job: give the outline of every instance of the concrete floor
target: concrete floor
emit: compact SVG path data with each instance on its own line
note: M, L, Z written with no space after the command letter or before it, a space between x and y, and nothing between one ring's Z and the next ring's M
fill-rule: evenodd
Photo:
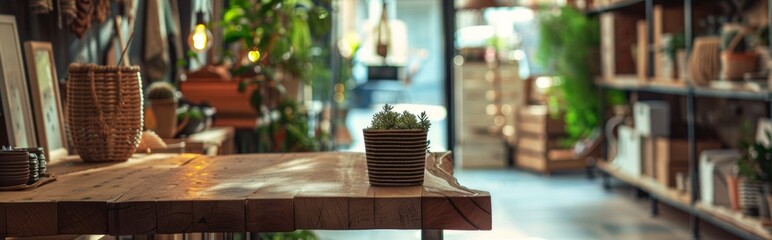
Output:
M571 240L594 239L622 239L626 240L647 239L665 240L676 239L691 239L688 215L660 204L660 215L652 218L649 213L649 203L647 199L636 199L631 189L620 182L614 182L615 187L610 191L605 191L601 186L600 179L588 180L582 172L571 174L559 174L546 177L532 173L514 170L456 170L456 177L462 185L476 189L489 191L492 197L493 223L493 231L445 231L445 239L451 240L458 239L526 239L530 240L545 239ZM354 240L371 239L375 240L412 239L420 239L420 232L416 230L358 230L354 231L316 231L322 240ZM399 107L415 112L428 111L433 124L429 136L432 151L445 151L446 113L436 105L406 104ZM350 110L347 122L354 140L353 144L339 150L364 152L361 130L369 125L372 114L380 109L380 104L369 108L356 108ZM706 224L701 224L701 239L712 240L729 240L737 238Z
M649 202L645 199L634 199L632 190L617 183L621 187L615 187L610 191L604 191L599 180L587 180L583 174L564 174L545 177L531 173L513 170L462 170L455 173L462 185L473 188L489 191L492 197L493 221L493 231L445 231L445 239L570 239L623 239L627 240L644 239L690 239L688 216L665 206L660 206L660 216L652 218L649 214ZM352 240L357 239L420 239L419 230L362 230L360 231L316 231L321 239ZM713 227L702 224L702 239L734 239L734 237Z

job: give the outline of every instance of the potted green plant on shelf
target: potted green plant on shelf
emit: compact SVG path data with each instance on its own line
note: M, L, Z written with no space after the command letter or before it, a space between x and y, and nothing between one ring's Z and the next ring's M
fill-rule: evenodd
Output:
M187 118L185 118L179 125L177 121L177 110L178 102L177 91L175 87L169 83L164 81L159 81L151 84L148 88L147 93L147 97L150 103L150 107L153 117L155 125L150 127L162 138L172 138L187 124Z
M739 179L739 203L743 214L751 216L757 216L761 215L768 216L770 203L770 185L772 181L770 177L772 173L772 147L768 146L761 142L757 141L751 144L742 143L743 153L743 157L737 161L737 172ZM769 132L766 137L769 137ZM762 213L761 211L767 211Z
M672 35L669 40L665 41L661 51L667 55L668 59L673 67L673 74L676 76L669 76L682 80L685 78L685 74L686 52L686 40L684 32L679 32Z
M423 184L426 154L428 147L427 134L431 124L425 112L417 116L407 111L400 113L393 110L393 106L385 104L381 111L374 114L370 127L363 129L369 180L371 185L382 186L410 186Z
M721 38L721 71L720 75L722 80L742 80L744 73L755 72L757 69L758 54L748 48L747 38L751 32L747 27L735 24L728 24L724 26Z

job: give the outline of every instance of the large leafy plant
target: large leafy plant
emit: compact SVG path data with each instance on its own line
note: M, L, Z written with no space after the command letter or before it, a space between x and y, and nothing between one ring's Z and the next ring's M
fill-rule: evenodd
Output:
M262 116L261 122L271 122L257 129L261 146L259 151L306 151L315 150L314 139L310 133L305 110L294 101L288 98L282 82L301 81L306 84L310 84L312 78L319 78L326 73L325 69L314 70L314 67L322 67L322 64L314 64L315 48L329 31L331 24L329 14L330 0L313 1L309 0L230 0L223 18L224 42L226 44L224 60L230 67L230 71L239 82L239 92L251 89L250 100L251 107ZM278 122L273 116L275 112L279 114Z
M600 125L600 102L599 93L593 81L595 75L593 70L597 68L595 64L600 61L596 59L600 41L599 22L595 19L589 18L582 12L570 7L563 7L556 9L548 9L541 12L539 20L539 44L536 57L538 63L558 76L561 80L558 86L560 92L556 96L560 97L559 103L564 113L565 128L568 136L562 145L571 145L580 139L587 137ZM625 104L626 100L624 93L617 91L608 91L607 96L607 102L611 105Z

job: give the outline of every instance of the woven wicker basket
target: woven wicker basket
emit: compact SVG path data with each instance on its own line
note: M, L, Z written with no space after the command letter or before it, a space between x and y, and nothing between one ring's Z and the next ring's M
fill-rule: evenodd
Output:
M69 65L69 79L67 83L67 103L68 121L71 133L72 143L84 162L127 161L134 152L140 141L143 125L143 100L140 73L138 66L126 67L104 66L89 64L76 64Z
M426 155L426 146L427 132L423 130L377 130L363 129L364 134L369 181L371 185L378 186L414 186L423 184Z

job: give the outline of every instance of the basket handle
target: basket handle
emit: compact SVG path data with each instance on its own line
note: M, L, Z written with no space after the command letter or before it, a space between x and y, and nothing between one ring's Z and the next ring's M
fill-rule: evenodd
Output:
M91 85L91 96L93 100L96 107L99 126L101 130L102 137L108 136L109 127L108 127L106 122L104 118L104 114L97 93L95 83L95 76L94 69L90 67L89 73L89 77Z

